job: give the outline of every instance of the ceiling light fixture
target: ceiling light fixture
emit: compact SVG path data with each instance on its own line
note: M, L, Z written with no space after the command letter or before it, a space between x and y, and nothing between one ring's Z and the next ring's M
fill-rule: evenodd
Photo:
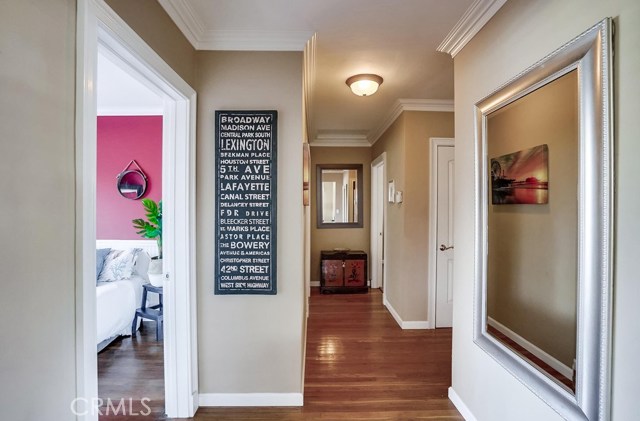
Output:
M381 85L383 81L383 78L377 75L373 74L360 74L349 77L346 81L346 83L354 94L360 96L369 96L374 94L378 89L379 85Z

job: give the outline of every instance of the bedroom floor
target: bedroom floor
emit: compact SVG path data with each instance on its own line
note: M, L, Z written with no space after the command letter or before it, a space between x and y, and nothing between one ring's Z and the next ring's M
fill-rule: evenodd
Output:
M122 337L117 339L98 354L98 394L105 404L110 401L116 407L121 403L120 399L124 397L124 404L127 408L128 413L144 414L150 411L140 403L143 398L151 399L143 401L150 409L154 419L163 419L164 407L164 378L163 355L163 341L156 341L155 328L155 321L143 321L141 328L135 338L129 337ZM126 418L122 416L100 416L100 420L122 420ZM146 418L137 415L136 419Z

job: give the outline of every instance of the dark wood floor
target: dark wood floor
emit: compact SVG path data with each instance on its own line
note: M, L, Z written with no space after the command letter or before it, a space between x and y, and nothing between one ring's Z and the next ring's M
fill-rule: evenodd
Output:
M98 396L104 403L100 410L100 420L126 420L124 413L131 415L131 419L164 419L164 378L163 355L163 341L156 341L155 328L155 321L143 321L141 329L134 338L130 337L122 337L117 339L98 354ZM123 398L125 407L117 408ZM113 403L111 407L107 406L109 401ZM150 417L142 417L149 413Z
M304 408L201 408L196 415L196 420L311 420L315 419L332 420L415 420L420 419L443 420L464 420L446 396L451 380L451 329L423 330L401 330L382 304L382 295L378 289L367 294L321 295L313 288L310 304L306 358Z
M562 385L563 385L575 394L575 369L574 372L574 378L570 379L566 377L525 348L518 344L491 325L487 325L487 332L495 337L521 356L525 360L542 371Z
M451 329L423 330L401 330L383 305L381 293L376 289L367 294L321 295L313 288L310 304L307 345L304 399L304 408L200 408L194 420L380 420L415 420L420 419L443 420L464 420L447 397L447 390L451 380ZM117 391L118 396L140 396L149 390L146 381L140 381L124 392ZM152 419L164 419L160 407L163 403L160 397L152 402ZM140 350L142 344L154 346L144 338L135 350ZM148 370L138 367L139 372L151 376ZM102 419L125 419L122 417L101 417ZM150 419L137 416L130 419ZM110 389L115 395L117 389ZM147 332L153 331L149 325ZM162 360L160 348L160 366Z

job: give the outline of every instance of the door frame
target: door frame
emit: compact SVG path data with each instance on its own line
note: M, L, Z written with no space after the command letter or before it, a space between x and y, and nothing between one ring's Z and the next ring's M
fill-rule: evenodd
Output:
M147 45L103 0L79 0L77 5L76 74L76 322L76 397L93 403L98 394L97 378L95 268L96 222L96 179L97 121L96 82L98 49L105 49L127 67L131 74L163 98L163 188L164 249L163 257L165 276L164 325L165 411L169 417L192 417L198 408L197 391L198 384L196 306L195 235L195 152L196 92ZM93 410L82 411L79 420L98 420L98 414Z
M436 329L436 305L437 301L436 292L437 270L436 263L438 247L437 240L438 200L437 190L438 184L438 170L437 166L438 160L438 147L455 147L455 142L453 138L429 138L430 168L429 199L429 237L428 260L429 264L428 277L428 316L427 329Z
M385 286L386 276L386 266L384 263L382 274L379 274L375 265L378 258L382 259L382 256L377 256L374 246L377 240L377 235L374 223L380 217L379 212L382 212L383 230L383 256L386 256L387 221L386 202L386 195L384 191L387 185L386 181L387 175L387 159L386 152L384 152L371 162L371 168L372 181L371 186L371 221L370 232L371 272L372 275L370 288L382 288L383 292L383 298L386 297L386 290ZM375 179L377 179L376 167L383 166L382 179L377 181L382 184L382 188L383 192L382 197L378 198L376 192L377 192ZM379 282L379 275L382 275L382 283ZM375 279L373 276L374 272L377 276Z

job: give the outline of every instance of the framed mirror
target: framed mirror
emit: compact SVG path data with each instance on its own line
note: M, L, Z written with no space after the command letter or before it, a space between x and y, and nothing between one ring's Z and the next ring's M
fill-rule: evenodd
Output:
M570 420L609 420L609 377L611 330L611 270L613 166L612 141L611 21L606 19L545 58L487 97L476 104L476 213L474 342L563 417Z
M363 168L362 164L316 164L316 192L317 228L363 228Z
M117 188L120 195L125 198L133 200L140 199L145 194L147 186L147 177L135 160L132 160L122 172L117 175ZM129 169L133 163L138 169Z
M136 170L128 170L119 174L117 181L117 187L120 195L128 199L132 199L133 200L141 198L145 193L147 184L146 179L140 171Z

